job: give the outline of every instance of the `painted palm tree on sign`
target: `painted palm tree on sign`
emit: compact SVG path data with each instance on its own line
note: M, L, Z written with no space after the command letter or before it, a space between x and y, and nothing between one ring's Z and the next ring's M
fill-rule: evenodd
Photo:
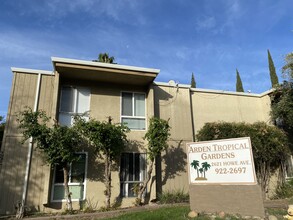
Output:
M207 170L212 166L206 162L203 162L202 165L204 176L205 180L206 179L206 175L205 174Z
M191 165L197 172L197 178L199 178L199 169L198 171L199 165L199 161L197 160L193 160L191 164Z
M203 168L199 168L199 171L201 175L201 180L203 178L202 175L204 171Z

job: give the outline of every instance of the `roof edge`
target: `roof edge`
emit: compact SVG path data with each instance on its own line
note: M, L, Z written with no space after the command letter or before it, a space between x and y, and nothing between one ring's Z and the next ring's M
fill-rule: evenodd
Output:
M54 72L53 71L49 71L43 70L33 69L21 68L11 67L11 71L14 72L19 72L23 73L36 74L51 75L54 75Z
M117 64L113 64L98 62L89 61L73 59L56 57L51 57L53 64L58 62L63 63L77 64L91 66L98 67L102 67L116 69L129 70L133 71L146 72L158 74L160 71L160 69L146 68L133 66L121 65Z
M191 88L191 86L187 84L172 84L165 82L156 82L155 80L154 85L160 86L173 87L186 88L190 88L191 91L196 92L212 93L217 94L234 95L241 96L254 97L258 97L260 98L264 96L268 95L274 91L274 89L271 89L260 94L252 93L237 92L221 90L206 89L196 88Z
M161 86L174 87L185 88L189 88L192 86L185 84L181 84L173 82L176 84L172 84L171 82L171 84L167 82L160 82L154 81L154 83L153 81L154 85Z

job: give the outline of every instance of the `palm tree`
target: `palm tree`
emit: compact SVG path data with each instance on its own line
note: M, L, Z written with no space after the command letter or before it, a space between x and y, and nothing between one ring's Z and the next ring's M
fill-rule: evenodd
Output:
M211 166L211 165L206 162L203 162L202 165L203 170L204 174L204 178L206 178L205 173Z
M199 165L199 161L197 160L193 160L193 163L192 161L191 165L197 172L197 177L199 177L199 170L198 169Z
M114 62L115 58L112 56L110 57L108 53L100 53L98 57L98 60L92 60L95 62L100 62L114 64Z

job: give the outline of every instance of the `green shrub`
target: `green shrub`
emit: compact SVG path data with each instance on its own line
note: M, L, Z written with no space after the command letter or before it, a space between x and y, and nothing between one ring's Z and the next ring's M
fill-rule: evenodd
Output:
M290 180L286 182L282 185L277 188L276 191L276 196L275 194L274 199L279 199L292 198L293 196L293 179L290 179Z
M163 192L159 195L158 199L161 204L179 203L185 202L189 202L189 194L184 192L184 190L181 190L177 189L179 190L174 190L170 191L168 190Z
M288 139L285 133L280 129L274 126L270 126L264 122L257 122L252 124L244 123L213 122L215 123L206 123L196 136L197 141L203 141L223 139L246 137L250 137L251 141L253 154L256 173L257 179L263 191L263 195L265 198L265 194L271 174L278 169L280 171L283 166L286 159L290 152L288 145L289 145ZM284 181L285 177L281 175L281 179ZM284 172L278 172L281 174Z

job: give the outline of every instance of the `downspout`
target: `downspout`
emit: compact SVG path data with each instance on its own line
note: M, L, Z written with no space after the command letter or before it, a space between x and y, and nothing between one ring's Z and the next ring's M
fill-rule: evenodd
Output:
M189 88L190 104L191 117L192 133L192 141L195 142L195 131L194 120L193 109L192 94L192 90L193 89Z
M24 183L24 188L22 196L21 205L19 208L20 209L18 214L17 216L18 218L22 218L24 214L24 209L27 197L28 186L30 171L31 163L33 148L32 142L34 138L30 137L29 142L27 158L26 169ZM36 112L38 107L39 101L40 88L41 78L41 73L38 73L37 87L36 90L35 101L33 111Z

